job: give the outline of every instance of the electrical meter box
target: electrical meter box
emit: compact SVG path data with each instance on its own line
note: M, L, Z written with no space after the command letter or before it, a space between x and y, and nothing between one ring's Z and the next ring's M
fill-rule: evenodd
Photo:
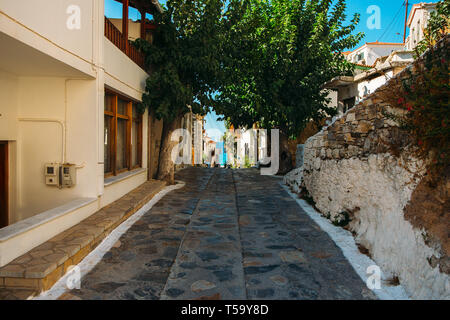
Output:
M46 185L53 186L59 186L59 164L55 163L49 163L45 165L45 173L44 171Z
M61 167L61 187L64 188L68 188L72 187L76 185L76 166L73 164L62 164Z

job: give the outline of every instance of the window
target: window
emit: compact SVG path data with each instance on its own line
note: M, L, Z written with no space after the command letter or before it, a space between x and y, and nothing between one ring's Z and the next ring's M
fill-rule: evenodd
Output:
M364 59L364 52L363 52L359 54L358 53L357 60L358 61L360 61Z
M142 115L138 111L136 104L131 101L112 92L107 91L105 95L104 122L104 168L105 176L116 175L125 171L131 170L142 166Z
M421 40L421 34L420 30L421 32L420 19L417 23L417 35L416 37L418 42L422 41Z

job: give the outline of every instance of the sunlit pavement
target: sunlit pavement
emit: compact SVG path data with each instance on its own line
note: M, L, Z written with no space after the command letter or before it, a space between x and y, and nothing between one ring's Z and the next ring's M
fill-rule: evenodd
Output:
M177 173L176 179L186 182L186 186L170 193L161 200L127 231L94 269L81 280L81 289L69 291L62 299L374 299L375 295L367 288L329 236L314 223L280 185L277 177L261 176L256 169L233 170L225 169L188 168Z

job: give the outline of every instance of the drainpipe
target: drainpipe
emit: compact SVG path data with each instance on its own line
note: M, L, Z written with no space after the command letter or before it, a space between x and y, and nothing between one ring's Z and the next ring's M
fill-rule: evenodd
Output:
M61 158L61 163L65 163L66 161L65 155L66 143L66 126L64 121L58 119L42 118L20 118L17 120L24 122L35 122L52 123L56 123L60 125L62 134L62 139Z

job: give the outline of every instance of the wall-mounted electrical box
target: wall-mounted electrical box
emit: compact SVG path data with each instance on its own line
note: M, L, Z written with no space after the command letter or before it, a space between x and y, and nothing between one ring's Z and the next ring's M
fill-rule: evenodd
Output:
M73 164L64 164L62 165L61 166L61 187L65 188L69 188L75 185L76 185L76 166Z
M72 187L76 185L76 166L73 164L69 164L49 163L45 165L45 181L46 185L51 186L55 186L61 188L68 188Z
M45 165L45 181L46 185L53 186L59 186L59 164L55 163L49 163Z

